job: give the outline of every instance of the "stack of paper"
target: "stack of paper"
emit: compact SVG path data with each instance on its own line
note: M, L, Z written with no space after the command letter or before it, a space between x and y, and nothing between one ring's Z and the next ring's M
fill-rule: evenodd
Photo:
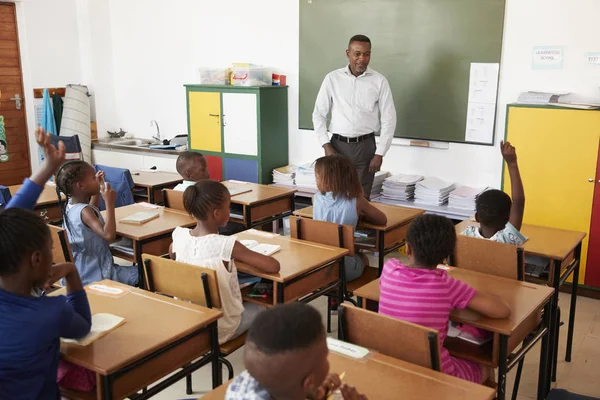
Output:
M277 168L273 170L273 183L278 184L286 185L290 185L290 186L295 184L294 180L297 167L292 165L288 165L283 167Z
M474 212L476 209L476 201L479 195L490 188L477 188L466 186L461 186L450 193L449 198L449 207L463 210L472 211Z
M384 181L390 176L390 172L379 171L375 173L374 181L372 186L371 195L371 199L375 197L378 197L381 193Z
M381 194L385 198L393 200L407 201L414 198L415 186L419 181L423 180L423 176L417 175L398 174L389 177L384 181Z
M438 178L427 178L417 183L415 191L415 203L426 205L437 205L437 206L445 204L448 200L450 192L454 190L455 186L453 183L446 182Z
M295 176L295 182L297 186L300 186L312 188L316 188L316 178L314 168L314 163L311 162L298 167Z

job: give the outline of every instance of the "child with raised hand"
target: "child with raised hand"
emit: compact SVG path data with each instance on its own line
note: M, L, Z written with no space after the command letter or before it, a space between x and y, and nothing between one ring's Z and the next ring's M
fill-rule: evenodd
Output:
M509 316L510 310L503 300L491 295L478 292L467 284L448 276L447 272L436 268L453 252L456 241L456 234L454 225L450 219L436 215L426 214L416 218L409 226L406 238L406 253L410 262L406 265L396 259L390 259L385 263L380 282L380 294L379 313L413 323L428 327L439 331L442 367L444 373L477 383L482 383L493 377L491 371L473 362L453 357L443 345L448 331L449 316L453 309L471 309L490 318L504 319Z
M115 264L108 244L116 238L115 204L116 194L109 183L104 183L102 170L96 174L93 167L84 161L71 161L63 165L56 174L56 186L63 217L63 227L66 229L76 265L84 285L105 279L109 279L133 286L138 283L139 272L137 266L120 266ZM106 206L106 222L94 202L97 195L102 195ZM66 201L62 201L60 193L64 194Z
M508 142L501 142L501 149L502 155L507 165L511 182L512 202L509 195L499 190L490 190L483 193L477 198L475 219L480 223L480 227L472 226L468 227L462 234L466 236L489 239L498 242L511 244L520 246L528 239L520 233L524 213L525 201L524 190L519 170L515 148Z
M65 161L65 146L63 142L59 142L58 149L50 143L50 134L46 134L43 128L37 127L35 133L37 142L44 152L44 161L40 168L28 179L24 181L23 185L17 193L11 198L6 207L7 209L14 207L28 209L34 209L36 202L48 181Z
M285 400L326 399L328 395L339 389L345 400L366 400L365 396L358 393L355 388L341 383L340 377L336 374L329 374L328 350L325 331L320 313L311 306L301 303L292 303L272 308L261 313L250 327L244 351L244 365L248 369L235 378L229 386L225 398L227 400Z
M313 198L313 218L316 220L354 226L355 230L360 218L375 225L384 225L388 222L386 215L365 199L362 187L356 169L348 159L342 155L336 154L322 157L316 160L315 171L318 191ZM363 273L365 266L368 265L368 259L358 252L355 256L345 256L345 265L346 281L349 282L359 278Z
M203 180L194 185L187 188L184 193L184 205L189 214L197 220L197 226L192 229L179 227L175 229L172 236L173 240L171 247L171 258L181 262L213 269L217 272L218 281L224 316L218 321L219 343L223 343L238 336L247 331L251 323L259 312L265 309L255 303L243 303L237 275L237 271L234 260L246 263L266 273L279 273L280 263L272 257L263 255L247 248L232 236L219 235L218 228L226 225L229 220L230 195L228 189L221 183L209 180Z
M29 211L13 208L0 213L0 316L0 398L16 400L43 399L59 399L60 395L56 382L59 359L60 337L76 339L85 336L91 330L91 314L86 294L74 264L60 264L52 266L52 239L49 229L42 219ZM30 296L34 288L47 288L62 277L66 282L66 296L38 297Z

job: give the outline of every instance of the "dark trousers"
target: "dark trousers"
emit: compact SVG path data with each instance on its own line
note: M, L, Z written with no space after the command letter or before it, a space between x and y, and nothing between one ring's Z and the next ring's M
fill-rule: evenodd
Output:
M360 181L363 188L365 198L370 199L370 196L374 179L374 173L369 172L369 165L375 154L376 148L375 138L374 137L355 143L346 143L332 138L331 143L336 152L345 156L352 162L357 170Z

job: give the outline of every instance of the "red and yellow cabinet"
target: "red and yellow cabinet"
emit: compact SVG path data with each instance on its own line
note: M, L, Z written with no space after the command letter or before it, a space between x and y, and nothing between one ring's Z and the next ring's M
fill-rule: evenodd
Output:
M266 184L271 183L272 170L288 164L288 124L287 87L244 87L201 85L186 85L189 137L189 150L202 152L206 157L211 178L217 180L235 180Z
M567 109L550 106L509 105L507 111L506 139L516 147L519 165L525 189L526 201L524 223L578 231L587 233L582 248L582 262L580 272L580 282L587 286L600 287L600 164L599 151L600 129L600 111ZM509 193L510 181L505 168L504 189Z

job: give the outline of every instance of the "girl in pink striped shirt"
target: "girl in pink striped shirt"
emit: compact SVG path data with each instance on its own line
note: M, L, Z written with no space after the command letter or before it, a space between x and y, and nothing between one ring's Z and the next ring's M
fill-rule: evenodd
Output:
M442 368L444 373L477 383L482 383L493 377L492 371L477 364L466 360L451 357L447 349L442 346L447 335L449 316L452 310L469 308L491 318L505 319L510 313L508 306L500 299L494 296L477 292L468 285L447 275L446 271L437 268L451 253L455 247L456 237L454 225L448 218L427 214L414 219L408 230L406 240L406 252L410 262L406 265L395 259L388 260L384 267L380 282L380 294L379 313L406 321L422 325L439 331Z

